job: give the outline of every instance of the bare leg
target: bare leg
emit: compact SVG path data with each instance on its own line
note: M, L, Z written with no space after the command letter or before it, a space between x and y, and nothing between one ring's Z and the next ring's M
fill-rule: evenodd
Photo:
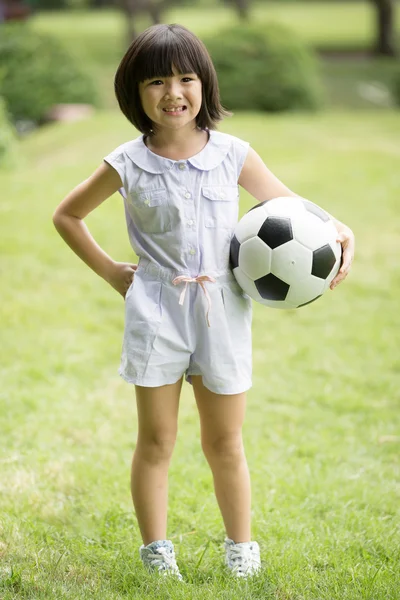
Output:
M176 440L179 400L182 383L181 379L174 384L153 388L136 386L136 395L138 418L138 434L137 443L132 462L131 479L131 492L137 518L144 546L156 540L167 539L168 476L168 470Z
M204 387L201 376L195 376L192 380L201 423L202 448L213 474L215 493L224 522L227 536L236 543L251 541L251 486L249 472L244 450L241 431L245 413L246 394L220 395L214 393Z

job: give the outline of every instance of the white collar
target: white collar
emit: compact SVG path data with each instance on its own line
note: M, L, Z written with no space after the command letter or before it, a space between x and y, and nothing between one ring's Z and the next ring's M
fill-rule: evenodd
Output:
M210 129L208 142L200 152L192 157L181 161L172 160L158 155L149 150L144 142L144 136L142 135L132 141L127 143L125 147L125 151L127 155L134 164L145 171L154 174L162 174L167 172L173 167L176 162L188 162L194 167L200 170L206 171L211 170L218 166L224 159L228 153L232 143L232 136Z

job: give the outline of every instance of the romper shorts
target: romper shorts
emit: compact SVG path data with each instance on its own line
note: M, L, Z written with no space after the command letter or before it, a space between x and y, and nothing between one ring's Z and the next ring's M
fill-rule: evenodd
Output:
M178 304L185 283L173 284L174 278L181 274L171 269L162 267L142 257L125 297L125 325L121 361L119 373L127 382L146 387L156 387L175 383L184 375L190 384L192 375L201 375L205 387L216 394L237 394L248 390L252 384L252 339L251 335L252 305L250 297L245 294L230 271L215 276L216 282L205 282L211 301L208 327L206 318L208 307L207 297L199 283L188 283L183 305Z

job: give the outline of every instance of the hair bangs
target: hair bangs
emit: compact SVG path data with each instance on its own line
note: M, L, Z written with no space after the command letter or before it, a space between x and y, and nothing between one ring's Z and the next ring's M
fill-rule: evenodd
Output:
M201 78L201 66L196 56L195 50L188 40L171 31L166 30L165 35L159 35L154 41L152 45L148 47L137 57L136 76L136 82L141 82L158 77L173 77L172 66L179 74L195 73Z

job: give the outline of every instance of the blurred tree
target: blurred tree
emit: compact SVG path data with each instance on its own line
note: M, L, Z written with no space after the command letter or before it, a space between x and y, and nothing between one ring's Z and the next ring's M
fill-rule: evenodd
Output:
M376 10L376 41L374 49L374 54L394 57L398 55L395 42L395 18L396 0L371 0ZM249 20L249 14L250 6L253 0L223 0L224 4L234 5L241 20Z
M238 14L239 18L243 21L248 21L249 19L250 0L224 0L225 3L231 5L233 4Z
M153 24L157 24L161 22L163 13L174 5L181 4L185 1L183 0L115 0L115 3L121 8L125 15L127 20L128 34L127 32L129 45L133 39L137 36L137 32L135 24L135 20L138 14L145 12L151 17Z
M395 13L395 0L372 0L374 5L375 5L377 18L377 36L375 48L375 53L379 55L391 56L392 57L397 56L394 38L395 38L395 21L394 17Z

